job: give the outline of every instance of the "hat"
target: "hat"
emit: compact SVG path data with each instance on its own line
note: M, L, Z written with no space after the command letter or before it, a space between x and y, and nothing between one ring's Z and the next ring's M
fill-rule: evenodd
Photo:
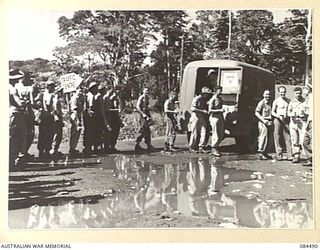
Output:
M212 94L211 88L210 90L208 87L203 87L201 90L201 94Z
M94 82L91 82L89 86L89 89L94 88L92 87L98 86L98 83Z
M56 83L51 80L48 80L46 83L46 87L48 87L52 85L56 85L54 84Z
M9 70L9 80L16 80L24 78L25 76L24 72L20 71L22 70L16 69L13 69Z
M214 69L209 69L211 70L208 70L207 76L208 76L212 73L218 72Z

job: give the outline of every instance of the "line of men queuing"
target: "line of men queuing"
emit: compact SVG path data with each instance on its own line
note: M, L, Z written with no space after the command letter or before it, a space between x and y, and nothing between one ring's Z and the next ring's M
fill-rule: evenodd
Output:
M28 152L34 138L34 124L39 126L38 148L40 157L57 156L61 155L59 149L62 139L63 120L62 105L63 89L51 81L47 81L45 90L35 97L32 89L33 79L27 79L21 70L14 69L9 71L10 123L10 165L17 165L25 158L32 157ZM312 165L312 150L311 146L312 126L312 93L312 88L309 84L306 88L307 102L302 96L302 90L299 86L294 89L295 97L291 102L286 96L286 88L281 86L278 90L280 95L271 105L269 89L264 91L262 100L258 103L255 114L259 121L258 151L261 160L269 159L268 150L268 144L273 130L276 151L278 160L286 159L283 154L286 148L288 155L292 151L294 164L299 162L302 143L307 157L306 165ZM91 81L86 94L80 85L70 98L70 123L69 152L70 156L76 156L80 154L76 149L83 126L84 131L83 154L88 155L102 151L106 153L117 151L115 147L122 124L120 117L119 90L109 86L100 88L99 84ZM207 87L203 87L200 94L193 98L191 108L192 112L188 126L189 135L189 151L194 152L208 153L204 149L208 142L209 136L209 126L211 126L212 135L211 140L211 155L218 157L222 155L217 149L224 137L225 127L223 101L221 97L222 87L217 85L213 91ZM149 89L144 87L142 94L137 101L136 109L139 115L139 128L136 139L135 150L143 150L139 143L144 139L148 150L152 149L150 126L152 122L150 111ZM164 119L166 124L165 145L165 151L176 151L174 146L177 130L179 125L175 103L177 96L177 92L171 92L164 104ZM37 109L38 116L34 114L33 109Z
M28 159L35 156L28 153L34 139L34 127L36 124L39 128L37 148L39 152L39 157L45 159L53 157L59 157L62 155L59 148L63 138L63 133L64 121L62 109L63 89L50 80L45 83L45 88L43 92L36 94L33 87L34 80L28 77L20 69L13 69L9 71L9 98L10 112L9 116L10 140L9 146L10 156L9 158L10 166L15 166ZM120 116L120 111L119 89L113 87L109 85L103 87L95 82L91 82L88 87L87 92L81 85L72 93L69 103L69 119L70 123L69 144L69 155L72 157L80 156L80 152L76 149L83 128L83 155L89 155L96 153L110 153L119 151L115 148L120 130L123 125ZM139 115L139 127L136 138L135 150L142 150L140 143L143 138L147 146L147 151L154 148L151 144L151 138L150 125L152 121L150 111L150 107L149 90L144 87L142 95L138 98L136 109ZM174 150L173 146L175 139L176 123L174 105L177 94L171 94L165 105L167 125L170 123L165 144L167 150Z
M14 69L9 71L9 126L10 130L9 137L9 160L10 166L18 165L25 160L35 156L28 153L34 138L34 129L36 124L39 128L39 131L37 149L38 149L40 158L55 157L60 157L59 148L63 138L63 134L64 120L62 108L63 104L63 90L60 86L56 86L55 82L48 80L45 84L45 90L37 94L33 87L34 82L31 78L26 76L21 70ZM82 128L84 128L83 154L89 155L97 151L112 152L116 151L115 147L121 126L118 89L107 86L99 89L99 84L95 82L91 82L88 87L88 91L84 94L84 88L80 85L72 94L69 103L69 119L70 123L69 144L69 156L77 156L81 153L76 150Z

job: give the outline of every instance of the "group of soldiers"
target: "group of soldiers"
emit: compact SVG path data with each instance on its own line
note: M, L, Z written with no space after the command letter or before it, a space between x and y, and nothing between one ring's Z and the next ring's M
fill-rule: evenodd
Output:
M34 80L18 69L14 69L9 71L9 97L10 111L9 115L10 139L10 155L9 160L10 166L15 166L28 159L35 156L28 153L34 139L35 133L35 125L39 127L39 131L37 147L40 158L49 159L53 157L59 158L62 154L59 150L63 137L64 117L64 113L62 109L64 100L63 88L50 80L46 81L44 91L37 93L34 87ZM76 149L82 129L84 129L83 152L86 156L99 151L110 152L116 151L115 145L122 125L119 112L119 89L115 88L109 85L100 88L97 82L91 82L86 90L83 86L80 86L71 93L68 100L70 128L69 139L69 155L73 157L77 156L81 153Z
M303 165L308 166L312 166L312 116L312 86L308 84L304 88L298 87L294 87L294 99L291 100L286 97L286 88L282 86L278 88L279 97L271 102L270 90L263 91L263 99L256 105L255 114L258 120L258 152L260 160L265 160L273 158L269 155L271 142L273 137L276 154L275 160L290 160L294 163L299 163L302 149L306 156L307 160ZM194 98L191 105L191 117L188 125L189 137L189 150L193 152L208 153L205 149L208 142L210 128L212 133L211 138L211 154L216 157L222 156L217 148L224 137L225 131L225 126L223 102L221 96L222 90L222 86L216 86L212 92L210 88L206 87L202 88L201 93ZM170 134L171 123L167 121L167 135ZM287 152L287 157L283 154Z
M64 115L62 111L63 93L63 88L52 81L48 80L45 84L45 91L36 94L33 87L34 81L18 68L9 71L10 123L10 166L19 165L23 160L33 157L28 152L34 139L34 129L35 125L39 126L38 145L39 158L56 157L62 156L59 150L63 135ZM278 87L279 97L271 103L269 90L264 91L263 98L256 107L255 114L258 119L258 152L261 160L270 159L268 153L271 135L273 134L277 160L285 160L284 151L288 153L287 159L291 159L292 153L292 163L300 162L300 153L303 148L307 157L306 165L312 165L312 150L311 146L312 128L312 88L309 84L305 89L306 100L302 95L302 87L294 88L295 98L290 101L286 96L286 87ZM72 157L81 155L77 148L80 135L83 129L83 155L89 155L100 152L105 153L118 151L115 147L119 135L120 129L123 125L120 116L120 107L119 90L111 84L103 86L92 80L85 89L82 84L70 94L68 118L70 122L69 145L69 155ZM205 149L209 139L209 125L211 129L211 154L216 157L222 156L217 149L224 137L225 127L223 101L221 96L222 86L217 86L212 90L207 87L203 87L200 94L193 98L191 106L191 116L188 125L188 142L190 152L208 153ZM140 144L143 138L148 150L152 150L150 126L152 122L150 111L150 100L148 88L144 88L142 95L137 99L136 109L139 115L139 129L137 133L135 144L135 150L143 150ZM172 90L164 104L164 118L166 129L164 147L164 151L176 151L174 145L177 131L180 125L177 118L178 111L175 106L178 94Z
M308 166L312 166L312 122L313 118L312 107L313 102L312 97L312 86L308 84L304 88L298 87L294 87L294 99L291 100L286 97L286 87L280 86L277 90L280 96L271 103L270 96L270 90L265 90L263 94L263 99L258 104L255 111L255 114L258 119L258 128L259 132L258 143L258 151L261 160L266 160L270 158L268 154L269 149L270 139L273 133L276 156L276 160L292 160L293 163L299 163L301 151L304 150L307 160L303 165ZM287 157L283 156L286 149Z

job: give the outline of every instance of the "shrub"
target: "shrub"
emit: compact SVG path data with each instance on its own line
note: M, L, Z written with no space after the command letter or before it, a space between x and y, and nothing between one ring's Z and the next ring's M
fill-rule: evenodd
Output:
M138 129L139 129L139 115L137 112L133 112L130 114L124 114L122 117L122 121L124 125L121 129L120 131L119 140L122 140L133 139L136 137ZM152 121L152 125L150 126L151 134L152 137L161 136L165 135L165 126L163 117L160 113L152 111L151 113Z

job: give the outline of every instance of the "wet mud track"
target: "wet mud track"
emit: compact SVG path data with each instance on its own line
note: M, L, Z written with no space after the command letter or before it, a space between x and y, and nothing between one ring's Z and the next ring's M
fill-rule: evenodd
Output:
M181 150L175 153L153 152L146 154L117 154L81 159L64 159L53 163L29 162L21 168L10 172L9 179L9 228L16 228L121 228L163 228L172 227L176 228L195 227L236 228L313 228L312 175L312 168L305 168L300 164L294 165L290 162L259 161L255 155L240 155L233 153L225 153L221 158L215 158L207 154L192 154Z

